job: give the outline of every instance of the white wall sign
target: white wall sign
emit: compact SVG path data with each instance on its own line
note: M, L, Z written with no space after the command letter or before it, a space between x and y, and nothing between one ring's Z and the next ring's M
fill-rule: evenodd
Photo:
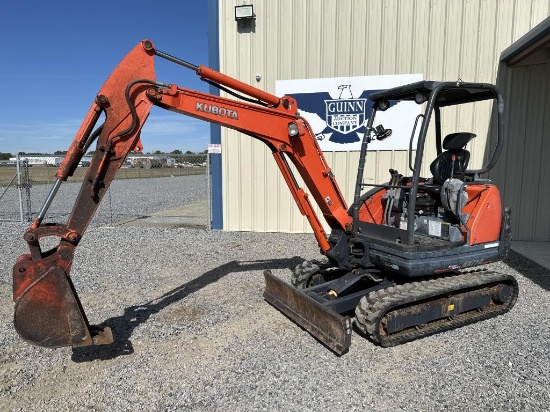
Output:
M208 147L208 153L211 154L221 154L221 144L209 144Z
M277 96L288 95L293 97L297 100L299 112L310 124L316 136L323 151L360 151L361 142L372 104L368 97L371 93L385 89L420 81L424 78L422 74L407 74L405 75L393 75L292 80L280 80L276 82L276 92ZM383 124L384 128L392 129L393 133L391 137L383 141L374 141L369 144L369 150L407 150L413 125L416 117L420 112L421 107L413 102L401 102L392 106L385 112L378 112L374 125Z

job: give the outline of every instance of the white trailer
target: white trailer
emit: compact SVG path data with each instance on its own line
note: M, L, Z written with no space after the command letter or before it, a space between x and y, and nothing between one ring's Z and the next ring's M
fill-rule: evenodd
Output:
M56 167L60 165L64 157L52 156L19 156L20 161L27 161L29 165L36 166L40 166L39 165ZM15 161L18 159L14 157L15 158L10 158L10 161Z

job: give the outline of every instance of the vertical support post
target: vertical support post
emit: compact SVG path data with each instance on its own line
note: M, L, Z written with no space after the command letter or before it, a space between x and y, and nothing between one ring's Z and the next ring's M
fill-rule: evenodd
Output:
M24 223L23 204L22 188L20 164L20 157L19 153L17 153L16 158L16 166L17 182L18 194L19 198L20 220L21 223Z
M29 171L29 165L28 159L23 162L23 185L25 190L26 210L26 222L32 222L32 215L31 192L31 185Z
M217 230L223 230L223 205L222 182L222 154L216 154L210 157L211 173L211 187L210 194L212 201L212 209L211 228ZM220 46L219 35L220 19L219 14L220 0L208 0L208 61L210 68L220 72ZM210 144L221 144L221 126L212 122L210 125ZM209 85L209 94L220 96L220 90L216 87Z
M367 123L364 135L362 140L357 174L354 195L354 201L351 209L352 211L353 223L355 227L359 219L360 198L363 187L364 170L366 159L368 145L370 141L372 127L376 113L377 107L375 104L372 109ZM357 231L357 226L352 229Z
M207 191L208 207L208 211L207 230L211 230L212 228L212 202L211 183L211 179L210 158L211 154L207 152L206 157L206 163L207 185Z

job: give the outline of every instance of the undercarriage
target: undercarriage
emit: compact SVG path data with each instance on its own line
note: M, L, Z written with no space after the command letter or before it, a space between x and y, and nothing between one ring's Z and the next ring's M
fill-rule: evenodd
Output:
M351 343L351 328L353 323L360 333L372 341L384 347L394 346L504 314L512 308L516 301L519 291L517 283L514 277L487 270L475 270L468 272L453 272L426 280L403 283L403 279L387 272L388 277L384 277L384 273L378 269L352 271L336 279L320 283L325 278L342 271L315 261L299 264L292 276L292 283L305 289L294 288L272 275L270 271L265 271L266 287L264 298L270 303L305 329L340 356L347 351Z

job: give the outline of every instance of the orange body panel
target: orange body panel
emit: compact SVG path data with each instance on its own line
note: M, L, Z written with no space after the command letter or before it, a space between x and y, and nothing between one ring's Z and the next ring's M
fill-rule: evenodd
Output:
M502 222L502 209L500 193L497 187L492 184L485 184L483 185L471 185L466 187L469 200L462 210L463 213L470 214L467 224L471 231L470 240L470 245L479 244L498 240L500 235Z
M386 189L382 189L367 199L361 206L359 210L359 221L377 224L382 224L383 218L384 209L382 203L382 197L387 191Z
M500 193L495 185L491 184L465 186L469 201L463 208L462 213L470 215L468 219L467 224L470 230L470 239L469 244L472 245L496 241L499 239L502 221L502 209ZM386 189L381 189L366 200L361 206L359 212L359 221L381 225L383 221L383 216L384 210L382 202L382 197L386 193ZM463 239L465 242L467 233L466 228L462 227Z

